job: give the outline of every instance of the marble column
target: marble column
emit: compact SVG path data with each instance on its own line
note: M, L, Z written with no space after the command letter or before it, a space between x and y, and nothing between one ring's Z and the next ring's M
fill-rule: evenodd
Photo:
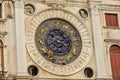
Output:
M102 33L101 34L102 30L101 32L102 27L100 23L100 15L98 7L99 9L99 5L94 3L90 2L91 14L92 26L93 34L94 46L94 50L96 58L96 65L97 69L96 74L97 72L96 76L98 79L105 78L106 78L106 74L107 76L106 72L104 58L103 44Z
M16 35L16 44L17 52L16 50L17 58L17 76L23 76L27 75L27 69L26 62L26 58L25 43L25 32L24 17L24 3L20 0L19 1L15 1L15 21Z

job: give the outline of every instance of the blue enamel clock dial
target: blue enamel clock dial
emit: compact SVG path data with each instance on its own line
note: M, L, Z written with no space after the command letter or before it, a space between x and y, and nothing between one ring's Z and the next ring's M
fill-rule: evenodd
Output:
M37 29L35 35L35 40L36 46L40 54L41 55L46 59L51 62L55 64L61 65L65 65L70 63L74 61L75 60L77 59L80 54L82 46L82 43L80 35L73 25L66 21L62 19L54 18L50 19L49 19L40 24Z

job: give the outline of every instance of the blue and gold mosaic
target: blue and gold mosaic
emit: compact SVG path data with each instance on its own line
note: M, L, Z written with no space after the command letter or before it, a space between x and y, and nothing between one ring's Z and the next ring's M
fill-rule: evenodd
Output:
M49 19L45 21L41 24L38 27L35 34L35 40L37 48L40 53L44 58L53 63L61 65L65 65L70 63L74 61L80 54L82 46L82 43L80 35L73 25L66 21L62 19L54 18L50 19Z

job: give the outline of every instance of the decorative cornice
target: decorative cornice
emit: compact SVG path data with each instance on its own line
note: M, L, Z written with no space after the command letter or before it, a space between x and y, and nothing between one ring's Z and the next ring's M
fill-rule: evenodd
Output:
M49 6L57 8L63 8L65 6L66 2L65 0L56 0L58 1L54 0L45 0L45 3Z
M71 6L79 6L88 5L88 1L84 0L86 1L82 0L22 0L26 3L32 3L37 2L38 3L39 2L45 4L49 5L47 6L58 7Z
M0 22L5 22L7 19L0 18Z
M115 5L105 4L101 4L100 7L101 10L107 10L116 11L120 11L120 5Z
M5 32L0 31L0 35L3 35L4 36L8 34L8 32L4 31Z
M89 2L98 3L102 2L102 0L89 0Z
M104 42L120 42L120 40L118 39L104 39Z
M25 2L45 2L45 0L22 0Z
M50 2L50 3L62 3L62 2L68 2L68 3L87 3L88 1L84 1L84 0L22 0L26 2L46 2L46 3L49 3ZM16 0L16 1L19 1L19 0ZM15 0L14 0L15 1Z
M2 2L5 1L9 1L14 2L18 0L1 0Z

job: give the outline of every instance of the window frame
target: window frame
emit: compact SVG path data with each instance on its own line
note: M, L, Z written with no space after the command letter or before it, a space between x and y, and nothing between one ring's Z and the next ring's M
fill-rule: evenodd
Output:
M115 14L115 13L105 13L106 27L119 27L119 23L118 23L119 21L118 21L119 19L118 19L118 14ZM115 20L112 20L112 18L115 18L116 22L111 22ZM107 21L108 19L111 19L109 21ZM109 18L108 17L109 17ZM108 19L107 19L108 18Z
M102 21L101 19L103 27L103 28L107 28L116 29L120 29L120 12L116 11L103 11L102 15L103 14L101 17ZM118 26L117 27L113 26L114 27L110 26L107 26L106 23L106 19L105 14L117 14L118 24Z

